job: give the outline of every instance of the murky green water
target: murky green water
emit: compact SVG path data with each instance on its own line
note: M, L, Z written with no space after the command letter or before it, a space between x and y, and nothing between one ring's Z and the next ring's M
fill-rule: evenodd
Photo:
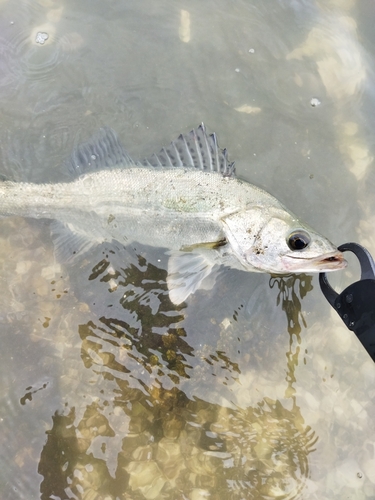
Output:
M48 221L11 218L0 220L0 317L2 337L0 372L0 495L2 500L235 499L365 500L375 498L375 365L321 295L316 275L280 279L228 270L221 272L214 290L197 292L184 306L171 305L165 284L167 259L163 249L103 245L70 266L63 266L54 256ZM0 2L0 173L14 179L38 182L66 180L69 175L63 164L75 145L105 124L115 129L133 157L144 157L203 121L210 130L215 130L242 177L268 190L303 219L338 244L352 240L363 243L375 256L374 153L373 143L374 107L375 16L371 1L205 1L63 1L47 0L10 2ZM350 279L349 271L334 279L340 288Z

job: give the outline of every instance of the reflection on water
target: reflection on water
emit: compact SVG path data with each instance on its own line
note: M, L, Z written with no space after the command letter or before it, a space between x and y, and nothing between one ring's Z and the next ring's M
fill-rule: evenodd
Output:
M86 369L91 370L99 377L95 394L78 409L73 403L54 415L52 428L47 431L48 438L42 452L38 471L44 478L41 485L42 499L58 497L111 498L115 497L140 499L213 498L239 499L244 498L294 498L303 489L305 480L309 475L309 457L318 438L306 423L294 398L289 405L267 397L261 397L256 405L235 409L204 401L198 397L190 398L179 388L180 379L195 378L189 361L195 354L184 329L179 326L185 316L172 310L165 283L166 271L148 263L142 256L136 264L124 269L114 269L108 261L102 260L91 271L89 279L111 284L112 290L119 291L120 303L129 322L117 317L102 316L77 327L81 340L80 357ZM301 313L301 296L309 291L310 280L304 276L277 280L282 296L289 323ZM221 351L206 354L206 362L222 361L230 372L239 373L240 367ZM292 385L290 374L299 360L296 353L288 352L287 384ZM163 382L165 375L173 382L171 388L165 388ZM294 290L297 280L302 293Z
M279 291L277 297L277 306L281 305L282 310L285 311L288 322L287 327L290 335L295 335L298 337L302 330L300 321L305 328L307 326L305 321L301 312L301 302L298 296L302 299L313 289L312 282L312 276L301 275L284 278L271 278L270 283L270 288L277 287ZM298 295L295 290L295 286L298 286Z
M304 479L309 476L308 456L314 449L316 439L313 432L304 422L298 408L286 409L279 402L267 398L259 402L257 407L238 411L208 404L201 400L191 401L179 390L164 391L155 389L147 395L138 390L132 390L122 381L119 386L112 410L122 424L114 429L104 414L105 404L93 403L87 407L82 419L77 424L74 409L67 415L54 414L52 429L47 432L48 438L41 455L38 472L45 478L41 484L42 500L53 496L73 498L84 493L89 498L115 497L140 499L169 498L203 498L207 497L229 499L252 498L295 498L303 489ZM121 448L117 456L117 467L112 473L108 469L107 448L112 446L112 441Z
M101 246L72 266L64 266L54 257L48 223L14 218L0 221L0 323L2 328L0 418L0 496L2 500L57 499L113 500L122 499L241 499L366 500L375 498L375 368L355 338L330 310L310 276L271 277L224 270L212 291L198 291L185 306L172 306L166 288L167 257L162 250ZM375 45L371 2L336 0L306 2L253 0L215 1L180 3L141 1L45 0L12 2L0 1L0 171L11 179L42 182L69 178L63 164L75 145L105 124L115 129L133 157L148 156L173 137L202 121L218 133L242 177L266 189L336 243L357 239L375 253L374 222L373 74Z

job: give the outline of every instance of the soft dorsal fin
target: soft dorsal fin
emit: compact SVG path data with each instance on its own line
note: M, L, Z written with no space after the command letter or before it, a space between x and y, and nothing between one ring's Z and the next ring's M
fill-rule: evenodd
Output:
M211 171L220 173L224 176L234 176L235 173L234 162L229 162L226 148L222 150L218 147L217 138L215 133L208 135L203 122L197 129L193 129L189 134L181 135L167 147L162 149L158 154L154 154L140 163L145 166L162 167L187 167L196 168L205 171Z
M74 150L68 162L68 169L73 173L79 175L95 170L120 166L129 166L135 164L121 144L116 133L109 127L106 126L102 128L87 141L78 145Z

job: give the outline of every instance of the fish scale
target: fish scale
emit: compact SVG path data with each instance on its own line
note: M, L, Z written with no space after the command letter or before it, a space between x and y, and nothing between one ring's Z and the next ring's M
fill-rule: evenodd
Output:
M76 256L89 252L93 245L106 241L116 240L126 244L135 241L152 246L167 248L171 254L168 267L168 284L171 300L178 305L199 287L218 264L248 271L279 273L328 271L343 268L346 262L336 247L325 238L301 221L270 194L236 177L234 173L234 163L229 162L227 150L219 150L216 134L208 135L203 124L188 134L180 136L167 147L143 161L133 161L121 144L115 132L106 126L85 143L78 145L67 164L76 177L69 182L50 184L19 183L8 181L0 182L0 214L52 219L51 232L58 256L68 262Z

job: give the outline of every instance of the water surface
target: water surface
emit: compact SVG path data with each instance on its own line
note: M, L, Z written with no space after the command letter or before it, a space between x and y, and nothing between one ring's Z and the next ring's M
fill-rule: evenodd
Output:
M198 292L178 308L169 302L166 285L166 250L140 246L101 245L68 267L55 258L49 221L11 218L0 221L0 316L2 331L0 421L1 427L1 499L238 499L370 499L375 497L375 365L321 295L316 275L278 278L223 269L213 290ZM240 176L268 190L312 226L338 244L351 240L361 242L375 255L374 157L372 134L374 115L373 67L375 56L372 2L337 1L205 1L80 1L0 2L0 155L1 173L12 179L44 182L70 179L64 163L75 146L105 124L115 129L133 158L146 156L203 121L228 150ZM353 267L333 279L341 289L350 278Z

